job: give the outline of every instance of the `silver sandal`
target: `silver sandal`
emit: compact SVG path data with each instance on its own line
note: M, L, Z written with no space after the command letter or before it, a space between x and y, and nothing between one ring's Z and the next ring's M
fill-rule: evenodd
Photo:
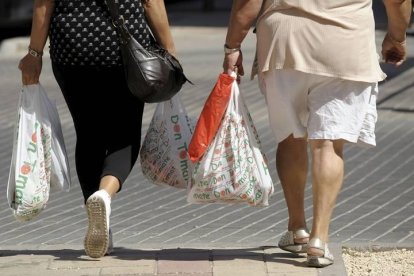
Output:
M324 252L323 256L319 256L311 255L307 254L307 262L308 266L321 268L333 264L334 260L333 256L330 252L328 248L328 244L323 242L318 238L313 238L309 241L308 246L308 248L314 248L320 250Z
M296 244L295 239L299 239L308 238L310 237L309 231L305 228L300 228L300 229L289 231L283 234L279 241L278 245L280 249L293 253L305 253L307 249L307 243L297 243Z

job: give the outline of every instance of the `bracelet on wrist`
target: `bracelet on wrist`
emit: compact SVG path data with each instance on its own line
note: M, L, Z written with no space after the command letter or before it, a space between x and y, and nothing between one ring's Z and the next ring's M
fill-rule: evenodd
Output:
M241 48L240 47L236 48L229 48L226 43L224 46L224 53L226 54L230 54L241 51Z
M43 52L39 52L35 50L29 46L28 49L28 53L32 56L38 58L43 56Z

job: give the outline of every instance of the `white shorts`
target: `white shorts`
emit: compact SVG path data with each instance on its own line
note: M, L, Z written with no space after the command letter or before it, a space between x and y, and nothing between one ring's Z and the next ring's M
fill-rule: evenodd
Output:
M320 139L336 140L341 139L354 143L370 146L375 146L375 124L377 120L376 102L378 91L378 83L359 82L305 73L294 70L284 69L265 72L259 80L261 88L266 97L270 123L278 144L292 134L295 138Z

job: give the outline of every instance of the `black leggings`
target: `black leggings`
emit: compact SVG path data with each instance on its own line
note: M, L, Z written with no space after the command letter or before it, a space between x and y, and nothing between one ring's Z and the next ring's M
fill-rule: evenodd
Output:
M54 75L60 87L72 117L77 137L75 157L76 168L78 177L85 201L92 194L99 189L100 180L103 176L110 175L116 177L122 185L131 171L137 159L140 147L142 119L144 103L133 97L128 89L125 81L122 67L109 68L61 66L52 63Z

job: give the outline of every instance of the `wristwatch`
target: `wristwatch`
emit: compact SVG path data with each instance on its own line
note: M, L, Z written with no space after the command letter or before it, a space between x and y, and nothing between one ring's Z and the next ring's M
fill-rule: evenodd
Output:
M227 54L231 54L237 52L241 50L241 48L229 48L225 43L224 48L224 53Z
M29 46L28 49L28 53L32 56L38 58L38 57L42 57L43 53L41 52L39 52L33 49Z

